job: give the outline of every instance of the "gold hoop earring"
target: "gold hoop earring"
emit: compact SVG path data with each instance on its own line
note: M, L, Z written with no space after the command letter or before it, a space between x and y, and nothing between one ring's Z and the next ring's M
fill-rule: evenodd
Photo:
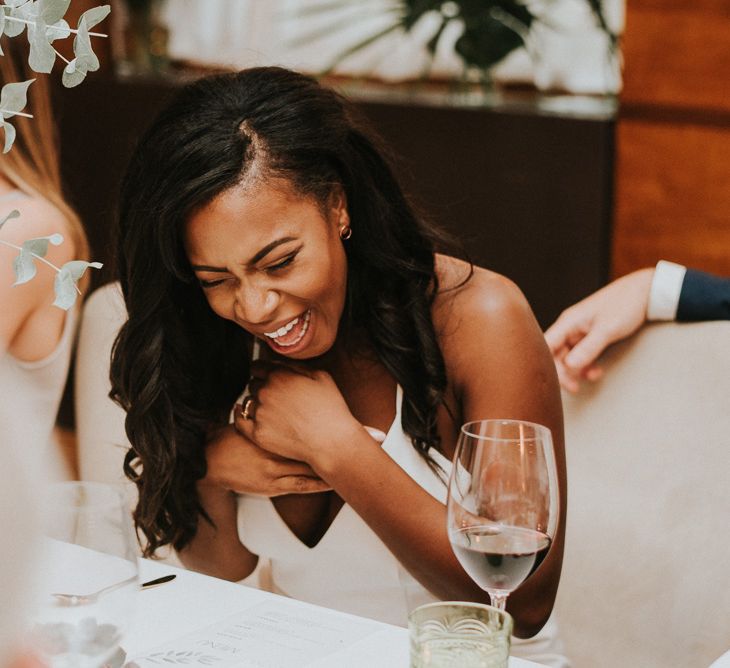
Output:
M352 230L350 226L346 224L342 224L339 229L339 235L341 240L345 241L349 239L352 235Z

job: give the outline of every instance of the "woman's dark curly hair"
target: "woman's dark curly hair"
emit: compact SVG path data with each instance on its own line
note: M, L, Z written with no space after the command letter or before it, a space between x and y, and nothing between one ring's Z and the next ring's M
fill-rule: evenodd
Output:
M439 447L436 416L447 382L444 362L430 314L438 286L433 254L442 237L417 217L398 184L383 151L346 100L309 77L272 66L204 78L182 89L141 139L122 183L118 238L118 271L129 317L116 339L111 365L112 397L127 411L126 431L132 446L125 459L125 474L136 483L140 496L134 519L147 538L147 555L168 543L180 550L194 537L201 512L195 484L206 472L204 448L208 428L223 421L247 379L252 335L212 312L191 270L183 245L184 226L193 212L242 180L254 159L263 163L264 177L285 177L298 192L324 205L336 184L344 188L353 235L345 245L348 263L346 301L340 331L364 331L375 354L404 390L402 424L417 450L428 460L428 448Z

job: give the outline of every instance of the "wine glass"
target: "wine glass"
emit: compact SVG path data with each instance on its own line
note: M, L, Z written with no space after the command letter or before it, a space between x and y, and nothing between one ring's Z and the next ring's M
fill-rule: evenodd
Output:
M469 576L483 589L489 593L492 606L505 611L507 597L536 570L544 558L555 536L559 512L558 482L551 433L548 428L538 424L517 420L481 420L463 424L458 440L449 484L448 503L448 533L455 555Z
M121 665L119 641L131 622L139 588L136 543L129 506L123 487L89 482L65 482L49 485L40 504L45 532L41 540L40 567L36 580L33 617L28 639L29 646L49 668L99 668L104 665Z

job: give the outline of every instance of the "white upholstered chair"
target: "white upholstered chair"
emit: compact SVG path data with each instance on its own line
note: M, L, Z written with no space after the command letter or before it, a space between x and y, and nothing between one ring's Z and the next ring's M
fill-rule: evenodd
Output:
M564 396L569 492L566 555L556 607L567 652L576 668L661 667L705 668L730 645L730 321L690 324L650 325L636 337L613 347L604 355L605 377L575 396Z
M111 349L119 330L126 319L126 311L119 283L110 283L93 292L85 303L79 335L75 371L75 407L80 479L108 483L128 483L123 472L123 460L129 445L124 428L125 412L107 397L110 390L109 370Z
M125 412L109 398L110 384L109 371L112 346L120 328L126 319L126 311L119 283L106 284L92 293L85 303L79 334L75 368L75 409L79 472L81 479L98 482L123 484L129 489L130 505L136 504L136 488L125 476L123 470L124 457L129 445L124 426ZM162 560L175 565L180 565L176 555L171 551L160 550L159 555Z

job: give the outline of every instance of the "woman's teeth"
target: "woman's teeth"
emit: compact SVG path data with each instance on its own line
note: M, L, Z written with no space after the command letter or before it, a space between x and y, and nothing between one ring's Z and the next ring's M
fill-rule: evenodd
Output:
M274 333L265 333L265 335L271 338L276 338L276 337L285 335L288 332L299 322L299 316L285 325L281 327Z
M308 328L311 315L309 309L302 317L298 316L291 321L274 332L270 333L265 332L264 335L276 342L277 345L284 347L289 347L297 344L304 336ZM284 340L289 333L301 322L302 321L299 332L295 334L292 341Z

